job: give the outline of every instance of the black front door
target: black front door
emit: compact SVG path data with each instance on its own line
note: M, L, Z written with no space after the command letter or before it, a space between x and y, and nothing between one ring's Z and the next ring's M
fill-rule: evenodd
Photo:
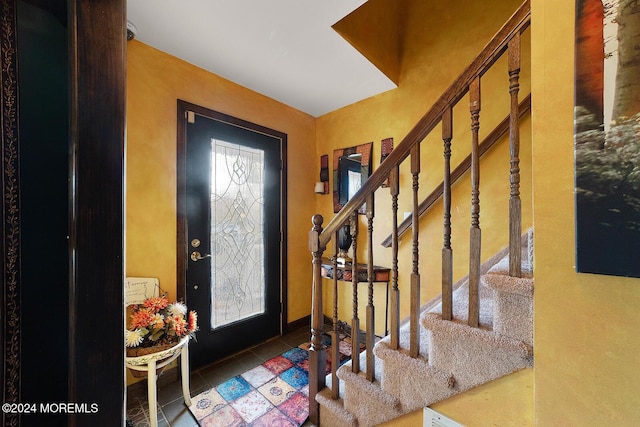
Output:
M195 368L234 353L280 334L282 325L282 206L283 174L281 169L283 148L286 136L238 119L183 103L185 125L184 196L185 229L183 247L185 273L186 301L188 308L198 311L200 331L196 335L197 340L190 345L191 365Z

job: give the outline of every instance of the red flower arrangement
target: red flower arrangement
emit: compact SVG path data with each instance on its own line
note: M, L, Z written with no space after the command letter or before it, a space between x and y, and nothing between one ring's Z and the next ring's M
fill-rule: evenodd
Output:
M145 299L142 304L131 304L131 317L129 326L125 332L125 342L127 347L147 347L177 342L182 338L188 335L193 337L198 329L197 324L197 314L194 310L187 312L187 306L180 302L170 303L166 297L153 297Z

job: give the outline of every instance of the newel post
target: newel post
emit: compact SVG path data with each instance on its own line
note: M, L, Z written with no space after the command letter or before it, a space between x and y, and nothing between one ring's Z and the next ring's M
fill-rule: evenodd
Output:
M309 234L309 248L312 254L312 301L311 324L311 346L309 350L309 411L310 421L315 425L319 425L319 405L315 399L317 393L325 387L326 350L322 342L323 324L324 323L322 301L322 282L321 271L322 255L325 249L320 244L319 237L322 231L323 217L317 213L312 219L313 226Z

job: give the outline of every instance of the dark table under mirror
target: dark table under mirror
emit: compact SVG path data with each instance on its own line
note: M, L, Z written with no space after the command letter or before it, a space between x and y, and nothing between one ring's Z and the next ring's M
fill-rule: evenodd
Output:
M385 321L384 336L388 335L388 320L389 296L390 268L373 265L373 283L386 283ZM347 262L342 266L338 265L335 270L337 274L337 278L339 282L345 282L352 283L353 271L353 263ZM328 258L322 258L321 274L323 278L333 279L334 275L334 266L332 260ZM368 283L368 269L367 264L358 263L356 268L357 274L357 279L358 283Z

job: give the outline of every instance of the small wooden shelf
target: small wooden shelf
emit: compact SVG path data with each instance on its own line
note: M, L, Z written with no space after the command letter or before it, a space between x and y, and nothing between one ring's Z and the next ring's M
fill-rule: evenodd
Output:
M385 335L388 335L388 319L389 297L389 285L391 274L390 268L373 265L373 283L386 283L385 330ZM338 281L352 283L353 275L353 264L349 262L342 266L337 266L336 269ZM328 258L323 258L321 268L321 277L328 279L333 279L334 275L334 270L333 261ZM367 264L358 263L356 268L357 274L357 279L358 283L366 283L369 281L368 276L368 269Z

